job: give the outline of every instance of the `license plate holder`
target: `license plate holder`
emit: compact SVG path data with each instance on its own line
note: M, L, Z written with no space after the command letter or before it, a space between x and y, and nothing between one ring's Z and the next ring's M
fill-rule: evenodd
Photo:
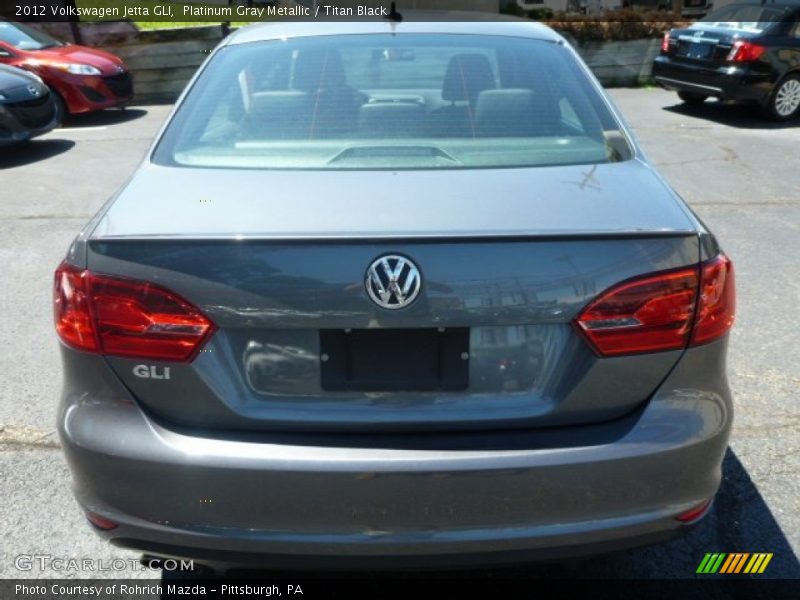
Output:
M711 55L714 47L712 44L699 42L688 42L683 53L687 58L698 59L708 59Z
M455 391L467 389L469 380L469 328L423 328L419 329L376 329L320 330L320 364L322 389L332 391L352 390L377 392L386 391Z

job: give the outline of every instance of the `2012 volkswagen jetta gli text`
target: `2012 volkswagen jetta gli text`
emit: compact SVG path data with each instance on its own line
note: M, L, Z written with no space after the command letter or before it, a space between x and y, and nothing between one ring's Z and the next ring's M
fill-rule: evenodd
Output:
M667 539L704 515L717 490L733 413L724 360L734 313L733 269L714 238L652 167L601 88L568 44L547 28L531 22L413 22L285 23L246 27L226 39L195 77L137 173L80 233L55 275L55 325L62 344L64 379L59 428L78 500L95 528L114 543L156 556L191 557L207 563L321 566L455 564L560 557Z

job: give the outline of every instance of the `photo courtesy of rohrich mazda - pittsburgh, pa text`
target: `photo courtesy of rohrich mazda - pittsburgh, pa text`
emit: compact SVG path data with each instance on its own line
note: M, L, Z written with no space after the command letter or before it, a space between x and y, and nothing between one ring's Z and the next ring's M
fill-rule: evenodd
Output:
M257 567L311 569L482 566L582 556L664 541L687 531L707 514L717 492L734 411L726 373L726 353L735 311L734 268L720 243L650 163L623 118L572 46L542 23L517 19L430 21L409 13L405 19L266 23L239 28L222 41L194 77L132 177L78 234L55 273L53 309L64 369L58 428L79 504L98 533L112 543L153 557L191 559L210 568Z

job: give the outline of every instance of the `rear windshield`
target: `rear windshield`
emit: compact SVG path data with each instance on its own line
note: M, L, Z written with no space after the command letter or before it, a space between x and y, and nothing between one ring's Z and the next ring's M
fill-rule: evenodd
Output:
M155 162L177 166L294 169L430 169L595 164L627 159L631 153L620 127L568 49L557 43L522 38L472 35L373 34L312 37L234 45L222 49L208 65L166 131L154 155Z
M782 19L786 11L786 8L745 4L747 5L730 5L712 12L699 21L705 27L712 27L755 32L761 32Z

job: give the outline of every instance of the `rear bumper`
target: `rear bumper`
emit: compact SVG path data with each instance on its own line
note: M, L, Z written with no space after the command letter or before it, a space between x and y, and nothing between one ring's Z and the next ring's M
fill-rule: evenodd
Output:
M689 350L648 404L615 440L592 443L585 434L581 446L457 449L445 442L437 449L400 448L382 437L371 447L344 447L287 439L224 439L172 431L149 419L130 398L101 359L65 350L66 385L59 417L59 430L73 476L76 496L82 507L120 523L116 529L100 533L115 544L159 555L195 558L201 561L252 564L270 557L270 565L299 563L305 568L380 563L402 565L460 564L581 555L665 539L687 528L673 517L714 496L732 419L731 400L724 374L724 341ZM71 386L71 372L92 370L96 389L79 391ZM578 428L564 428L568 439Z
M668 56L659 55L654 61L652 74L656 82L667 89L702 94L728 101L756 102L764 105L770 96L775 81L771 75L752 71L748 67L729 66L708 66L692 64L678 61Z

